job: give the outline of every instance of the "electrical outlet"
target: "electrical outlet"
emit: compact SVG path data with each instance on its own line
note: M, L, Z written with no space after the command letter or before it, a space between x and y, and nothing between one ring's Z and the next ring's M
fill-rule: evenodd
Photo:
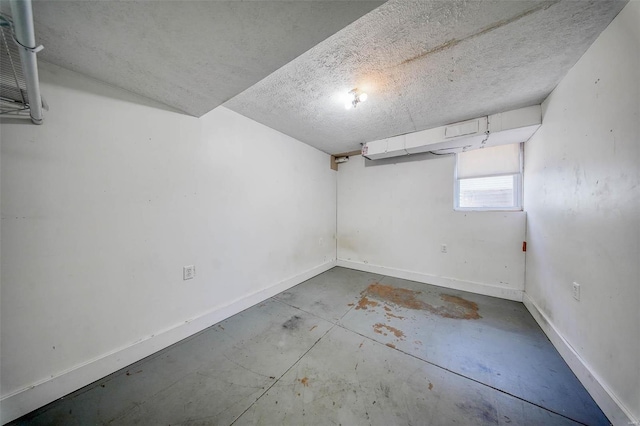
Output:
M194 278L195 276L195 266L193 265L183 266L183 280L189 280Z
M576 282L573 282L573 298L579 301L580 299L580 284Z
M441 244L441 252L443 253L447 253L447 245L445 244Z

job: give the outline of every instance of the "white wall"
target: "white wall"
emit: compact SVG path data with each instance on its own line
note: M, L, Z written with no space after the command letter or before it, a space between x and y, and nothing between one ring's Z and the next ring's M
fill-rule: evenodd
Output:
M526 279L526 302L563 354L612 421L626 426L627 422L620 410L640 420L640 230L640 191L639 187L640 147L640 1L631 1L596 41L550 95L543 105L543 126L525 146L525 208L528 213ZM581 299L577 301L572 298L572 284L575 280L581 285ZM621 410L607 400L606 392Z
M423 282L521 301L524 285L524 254L522 250L526 215L522 212L462 212L453 210L455 157L447 156L392 163L371 162L367 168L364 157L356 156L339 166L338 177L338 264L345 266ZM447 254L441 253L441 244L447 244Z
M101 377L286 288L335 265L336 174L330 169L328 155L222 107L199 119L175 113L142 98L51 65L41 64L42 91L51 107L41 127L10 119L2 122L1 181L2 186L1 367L2 421L8 420ZM195 264L197 277L190 281L182 281L182 266Z

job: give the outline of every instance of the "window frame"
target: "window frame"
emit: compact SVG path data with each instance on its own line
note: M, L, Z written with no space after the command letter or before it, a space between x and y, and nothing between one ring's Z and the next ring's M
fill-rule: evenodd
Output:
M512 207L460 207L460 179L458 179L458 153L455 154L454 181L454 211L461 211L465 212L472 211L489 211L504 212L523 211L523 184L524 162L524 143L519 143L519 162L520 170L518 174L506 173L500 173L478 176L464 179L476 179L489 177L510 176L514 176L514 185L513 189L514 193L514 199L517 205Z

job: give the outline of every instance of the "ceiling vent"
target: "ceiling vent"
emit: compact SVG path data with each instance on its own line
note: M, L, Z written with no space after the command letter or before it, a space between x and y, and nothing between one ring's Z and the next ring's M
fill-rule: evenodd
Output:
M500 113L426 130L365 143L362 148L362 155L368 159L373 160L429 152L439 154L455 153L492 146L525 142L532 136L542 123L540 105Z

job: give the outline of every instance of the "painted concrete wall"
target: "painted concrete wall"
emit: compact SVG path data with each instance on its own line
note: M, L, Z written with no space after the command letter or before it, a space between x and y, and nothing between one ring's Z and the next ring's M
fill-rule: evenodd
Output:
M369 162L367 167L363 156L352 157L348 163L340 164L338 174L338 254L339 264L419 281L517 300L521 300L524 283L524 254L522 250L526 215L522 212L458 212L453 210L455 157L451 156L423 157L417 161L399 161L395 163ZM447 244L447 254L441 252L441 244Z
M179 114L139 97L51 65L41 64L42 91L51 108L42 127L8 119L2 122L1 180L2 186L1 391L4 398L106 356L119 358L119 350L221 309L230 314L247 306L238 302L272 287L282 291L282 282L292 285L335 264L336 177L329 165L328 155L222 107L198 119ZM182 266L194 264L197 278L186 282L182 278ZM90 380L91 371L79 380ZM110 367L123 366L114 360Z
M640 413L640 216L639 166L640 160L640 1L631 1L602 34L556 88L543 105L543 126L525 146L525 208L528 212L526 276L526 294L573 350L591 373L638 421ZM575 280L581 285L580 302L572 298L572 284Z

